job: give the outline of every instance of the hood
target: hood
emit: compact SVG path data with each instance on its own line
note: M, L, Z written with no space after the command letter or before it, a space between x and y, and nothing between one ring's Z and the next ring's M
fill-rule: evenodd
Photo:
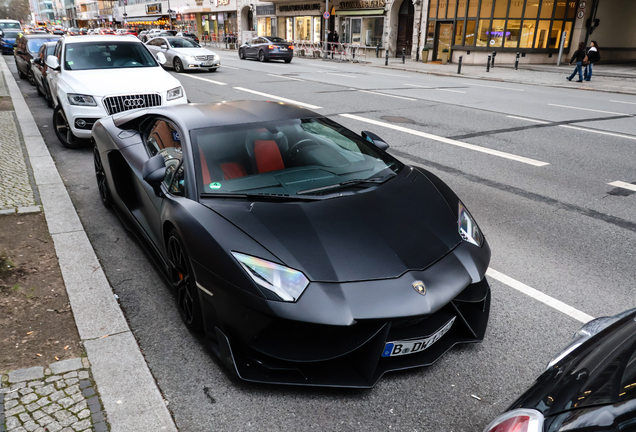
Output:
M301 271L312 281L343 282L395 278L410 270L422 270L440 259L461 242L456 217L438 191L428 179L419 173L414 172L407 176L401 174L374 189L331 199L294 202L257 201L252 203L210 198L202 199L201 203L218 213L254 239L288 266Z
M553 367L547 370L539 377L534 385L512 405L510 409L522 407L538 409L547 417L568 411L622 403L636 398L636 371L633 364L636 345L636 311L624 317L585 342ZM628 362L633 363L626 369Z
M153 93L158 92L165 96L165 92L181 85L179 81L159 66L155 67L125 68L118 68L74 71L63 71L62 76L65 82L72 88L75 93L84 94L101 97L111 95Z
M216 55L215 53L205 48L172 48L174 51L184 55L200 56L204 55L208 56L209 55Z

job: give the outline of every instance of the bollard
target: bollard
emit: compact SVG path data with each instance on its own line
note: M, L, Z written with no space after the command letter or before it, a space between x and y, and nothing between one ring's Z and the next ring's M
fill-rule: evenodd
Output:
M404 65L405 61L405 48L403 48L402 51L402 62Z
M355 52L356 48L354 47L352 47L352 62L355 58Z
M230 48L228 46L228 39L226 35L225 39L226 45L226 49Z
M514 69L517 70L518 70L519 60L520 56L520 52L517 52L516 54L515 65Z
M379 42L376 48L376 58L379 58L380 45Z
M496 53L496 51L493 51L492 56L492 62L491 67L494 68Z
M486 72L489 72L490 71L491 55L488 56L487 67Z
M457 74L461 74L462 58L461 54L459 57L458 66Z
M386 56L385 57L385 66L388 66L389 52L389 50L387 49L385 49Z

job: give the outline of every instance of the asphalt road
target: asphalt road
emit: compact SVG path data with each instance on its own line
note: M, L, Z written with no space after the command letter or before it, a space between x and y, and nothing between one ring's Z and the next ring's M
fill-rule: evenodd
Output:
M390 152L407 163L420 165L440 176L456 191L479 223L493 250L491 268L594 317L613 314L635 306L636 193L607 184L616 181L636 184L636 97L630 96L399 72L375 67L296 59L290 64L239 60L234 52L221 52L223 66L218 72L177 75L192 102L215 102L240 99L287 99L305 104L356 131L371 130L391 144ZM91 148L73 151L62 148L52 131L51 111L28 83L21 79L20 86L47 143L91 241L160 388L181 431L308 430L333 431L480 431L528 387L553 355L566 344L582 322L490 277L493 294L490 324L483 344L453 348L432 367L386 375L373 390L310 389L248 384L232 379L223 367L181 323L172 294L136 240L125 230L113 213L101 207L94 177ZM5 57L17 77L11 57Z

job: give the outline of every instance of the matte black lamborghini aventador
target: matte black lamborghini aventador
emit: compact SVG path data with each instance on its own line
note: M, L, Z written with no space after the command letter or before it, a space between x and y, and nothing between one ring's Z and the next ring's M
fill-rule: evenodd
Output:
M217 104L196 104L138 110L100 119L93 128L95 169L102 202L112 207L152 252L176 291L179 309L189 329L204 330L215 352L231 371L244 380L302 385L370 387L387 371L430 365L455 344L482 341L486 329L490 304L490 288L484 276L490 260L490 248L472 217L455 194L439 178L421 168L404 165L385 151L389 146L373 133L358 135L322 115L292 105L261 101L242 101Z

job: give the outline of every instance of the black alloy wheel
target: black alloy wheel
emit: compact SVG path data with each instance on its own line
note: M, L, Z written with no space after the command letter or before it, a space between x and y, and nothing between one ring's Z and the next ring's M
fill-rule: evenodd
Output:
M243 50L241 49L240 48L238 54L240 59L243 60L245 59L245 54Z
M188 329L194 332L202 332L203 324L201 307L195 282L188 257L177 231L173 229L170 234L168 240L168 256L170 268L170 276L172 285L176 291L178 308L182 319Z
M261 50L260 49L258 58L260 62L266 62L267 60L267 59L263 50Z
M101 159L97 145L95 144L93 149L94 161L94 166L97 183L100 196L103 205L107 208L111 208L113 204L112 196L109 188Z
M81 148L84 144L83 140L76 137L73 133L69 125L65 114L60 104L54 109L53 116L53 124L56 135L61 144L70 149L76 149Z
M30 84L36 86L35 78L33 74L33 72L31 68L28 68L27 73L27 77Z
M179 58L175 58L173 64L175 72L180 73L182 73L184 70L183 64L181 60Z

